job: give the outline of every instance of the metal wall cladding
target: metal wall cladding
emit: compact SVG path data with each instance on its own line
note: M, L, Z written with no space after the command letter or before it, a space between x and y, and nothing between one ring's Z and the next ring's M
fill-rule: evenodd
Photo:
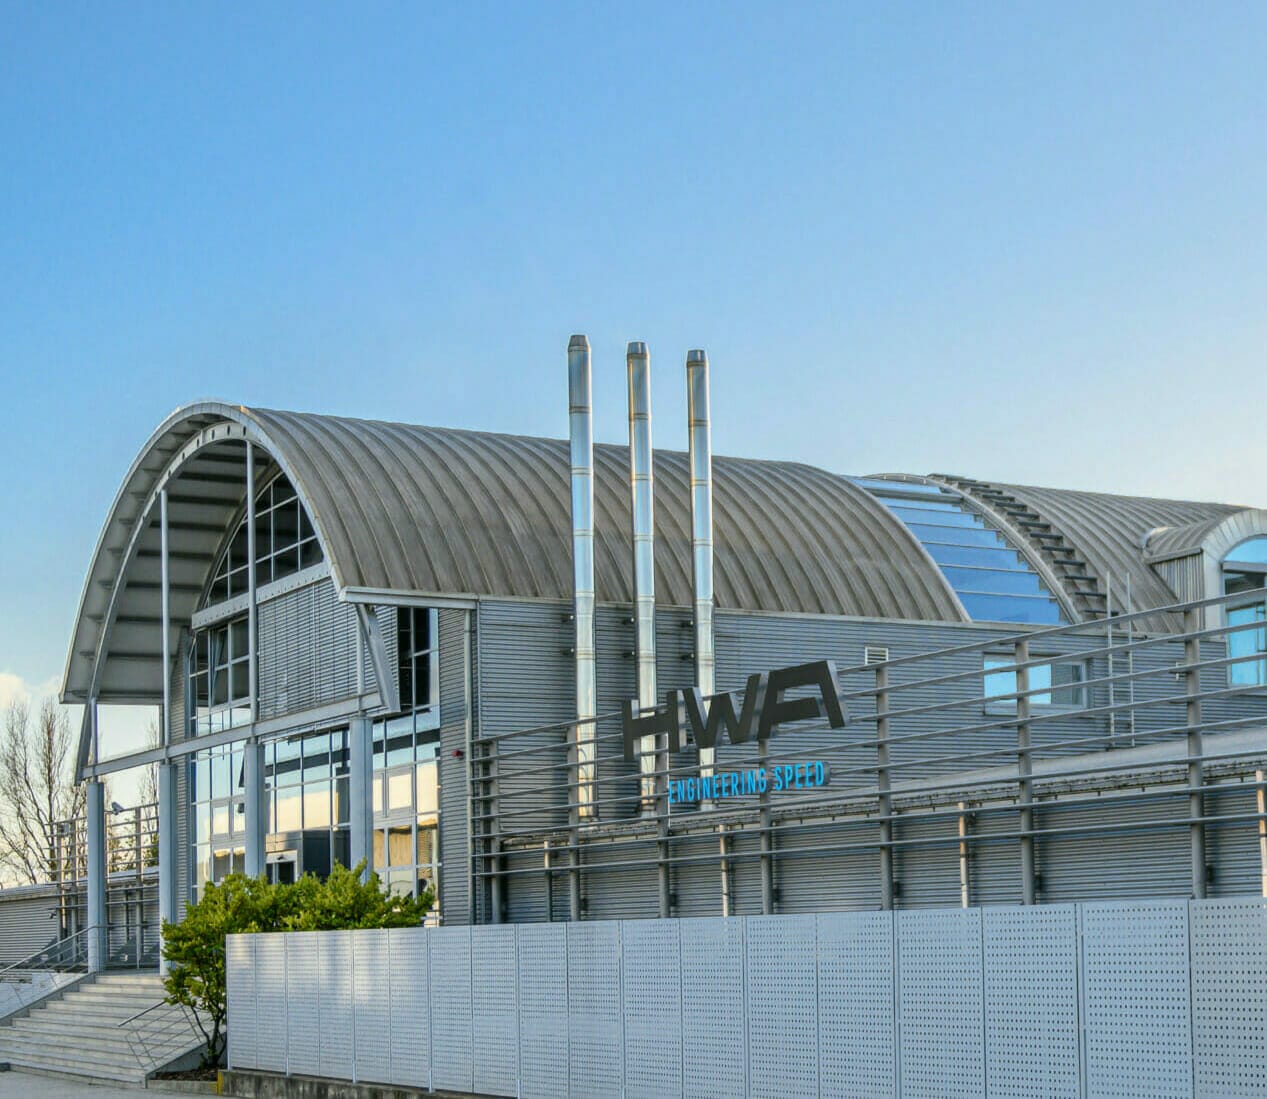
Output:
M383 1083L389 1082L391 1056L390 1001L384 994L389 988L390 961L388 932L383 929L356 933L352 938L353 1042L356 1080Z
M1193 1084L1190 1022L1191 1018L1188 904L1182 901L1083 905L1081 911L1086 1090L1088 1097L1130 1095L1191 1096Z
M896 1051L894 924L891 912L865 913L823 913L816 917L818 972L818 1005L820 1094L826 1097L849 1095L864 1099L891 1099L897 1094Z
M567 924L567 971L569 1006L569 1032L568 1053L570 1088L573 1095L602 1099L621 1096L624 1062L621 999L621 950L620 925L616 920Z
M260 716L266 719L297 712L357 696L357 623L354 605L339 601L333 581L326 578L261 603L258 608Z
M54 942L58 935L57 909L58 899L56 886L0 890L0 968L20 962Z
M484 1094L514 1094L519 1076L519 1028L516 936L514 926L498 926L480 934L478 954L472 956L473 1091Z
M745 931L749 1072L748 1095L781 1099L788 1095L817 1095L819 1088L818 1070L819 1058L816 921L814 916L754 917L745 920Z
M628 1099L653 1099L682 1093L682 1021L680 924L675 920L638 920L621 922L622 956L632 963L623 965L624 1067L625 1094Z
M472 930L468 927L446 927L432 930L429 935L432 1021L432 1083L436 1090L473 1091L472 1006Z
M1190 920L1194 1030L1193 1037L1196 1094L1201 1097L1267 1095L1267 947L1267 900L1257 897L1194 904L1190 909Z
M233 1068L311 1073L315 1033L321 1076L536 1099L586 1099L601 1095L645 1096L978 1097L1267 1097L1267 898L784 916L231 936L227 943L230 1056Z
M287 1071L293 1074L315 1076L322 1074L321 1058L322 1030L319 1009L319 940L313 936L285 935L286 974Z
M1264 872L1257 822L1243 819L1231 824L1207 824L1205 830L1207 862L1213 869L1212 879L1207 883L1210 897L1236 897L1262 892ZM1211 784L1204 799L1206 815L1246 817L1256 813L1256 793L1247 776L1245 780Z
M466 630L470 612L458 609L443 609L438 612L440 732L439 780L440 784L440 903L443 920L447 923L468 923L471 918L471 877L467 846L468 824L468 771L467 754L468 718L472 718L472 691L468 678Z
M990 1097L1079 1097L1080 1085L1077 941L1077 913L1073 905L1054 905L1035 908L982 908L986 1058L986 1074Z
M390 1083L415 1088L431 1087L431 989L429 941L423 928L390 929L387 934L390 963L388 986L390 1003L391 1055Z
M897 913L899 1018L901 1030L900 1069L902 1095L941 1099L952 1096L979 1097L986 1093L984 1058L981 909L906 911Z
M226 939L226 1011L233 1024L228 1033L227 1062L230 1068L258 1068L255 946L259 936L247 935L228 935Z
M569 1059L563 1052L568 1044L567 928L562 924L536 924L516 927L519 993L520 1083L522 1099L550 1099L569 1096Z

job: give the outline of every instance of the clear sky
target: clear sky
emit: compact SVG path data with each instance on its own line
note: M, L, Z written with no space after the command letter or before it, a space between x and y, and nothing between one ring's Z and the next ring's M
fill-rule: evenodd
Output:
M1262 422L1267 309L1267 6L1259 4L526 4L20 4L9 0L0 44L0 698L59 680L84 573L107 507L138 448L169 410L195 398L559 436L566 432L565 349L570 332L588 331L595 349L599 439L623 438L623 344L643 338L653 351L657 444L684 445L683 353L704 346L712 358L717 451L804 460L839 471L948 471L1025 482L1267 505Z

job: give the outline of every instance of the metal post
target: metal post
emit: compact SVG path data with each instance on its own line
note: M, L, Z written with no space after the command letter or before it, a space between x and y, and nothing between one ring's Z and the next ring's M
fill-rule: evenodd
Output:
M363 880L373 871L373 817L372 794L373 768L372 741L372 724L368 717L356 716L349 724L349 746L350 858L354 867L364 859L366 865Z
M87 963L89 973L101 972L105 967L107 949L106 928L106 851L104 785L100 779L92 778L85 785L85 808L87 831L87 873L86 920L89 930L87 934ZM94 714L93 723L95 733L96 720Z
M246 521L248 566L247 570L248 590L248 676L251 718L252 722L259 721L258 695L257 606L255 454L253 445L249 440L246 444Z
M246 834L245 868L247 876L255 878L263 876L266 870L265 843L269 820L268 795L265 779L265 746L254 739L244 745L245 826Z
M967 837L967 820L966 803L961 800L958 804L959 813L957 818L959 841L958 849L959 855L960 893L961 907L966 908L970 907L970 874L969 855Z
M894 905L893 838L892 821L892 798L890 792L889 718L888 667L882 663L875 668L877 751L877 779L878 807L880 815L880 885L881 905L884 910L891 910Z
M1256 794L1256 803L1259 816L1257 824L1259 842L1260 858L1261 892L1263 896L1267 898L1267 792L1264 788L1264 770L1256 770L1255 776L1257 785Z
M1109 718L1109 748L1116 748L1116 711L1112 708L1115 704L1115 670L1113 648L1113 630L1112 626L1113 602L1112 573L1105 573L1106 596L1106 657L1107 665Z
M708 357L703 349L688 351L686 364L688 399L689 467L692 526L694 647L695 685L705 697L715 693L715 662L712 495ZM700 776L705 777L712 774L716 749L709 748L699 751Z
M159 871L160 973L167 974L169 966L162 956L161 927L163 923L175 923L178 917L177 872L176 816L178 811L176 773L177 763L161 763L158 768L157 794L158 798L158 855Z
M1029 906L1036 903L1035 857L1033 831L1033 795L1030 721L1032 704L1029 694L1031 677L1029 667L1018 667L1015 672L1016 692L1016 723L1018 758L1018 802L1020 807L1022 903ZM1024 665L1030 660L1029 639L1021 639L1015 643L1014 662L1018 665Z
M627 362L634 597L635 643L638 701L642 713L656 708L656 639L654 567L654 495L649 352L644 342L634 341L627 344ZM655 814L658 819L658 875L659 915L664 919L671 915L671 892L668 859L667 784L667 754L662 751L659 736L642 737L639 756L642 812Z
M1203 899L1206 895L1207 872L1206 867L1204 826L1202 822L1204 801L1202 791L1204 778L1202 757L1203 752L1200 668L1200 641L1196 635L1201 629L1201 613L1199 609L1190 608L1184 612L1184 658L1187 668L1185 672L1187 737L1186 741L1188 764L1187 772L1189 799L1192 892L1194 899Z

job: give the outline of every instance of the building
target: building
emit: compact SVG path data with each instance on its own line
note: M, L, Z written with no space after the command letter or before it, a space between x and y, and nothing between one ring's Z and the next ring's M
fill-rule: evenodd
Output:
M157 907L172 917L209 882L235 870L284 880L367 858L392 890L438 889L436 919L447 923L729 913L1261 892L1266 870L1262 820L1267 510L901 474L854 477L793 463L710 457L706 358L691 352L691 454L651 451L646 348L630 344L631 448L591 444L588 344L570 346L571 442L201 403L173 412L142 447L113 503L89 567L65 672L62 701L86 707L77 767L89 784L84 927L107 923L104 776L144 762L160 762ZM741 690L755 672L831 659L850 722L842 731L809 716L770 739L670 751L666 721L626 759L622 705L635 698L645 716L668 689ZM161 705L163 746L108 759L94 717L103 704Z

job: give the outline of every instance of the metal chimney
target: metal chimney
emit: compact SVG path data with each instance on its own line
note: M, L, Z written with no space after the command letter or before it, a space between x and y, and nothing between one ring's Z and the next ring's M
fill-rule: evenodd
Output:
M627 346L627 360L631 491L635 644L638 704L644 712L656 707L656 654L655 631L653 466L651 434L649 353L645 342L630 342ZM643 737L641 747L642 795L644 808L654 808L656 759L655 754L656 737Z
M708 358L704 349L688 350L686 361L689 442L688 451L692 527L695 685L704 696L715 693L715 667L711 453ZM705 777L713 772L715 749L699 749L700 774Z
M572 533L573 543L576 709L577 724L574 731L574 748L577 818L584 819L593 817L596 697L593 457L591 358L589 341L584 334L571 336L568 349Z

